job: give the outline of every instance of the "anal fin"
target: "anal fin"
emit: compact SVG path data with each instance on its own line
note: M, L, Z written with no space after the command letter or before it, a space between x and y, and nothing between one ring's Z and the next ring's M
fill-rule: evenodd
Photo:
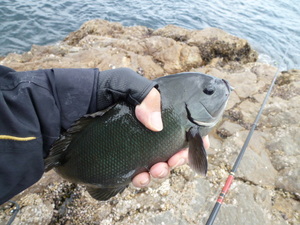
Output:
M128 185L124 186L122 186L114 188L103 188L87 187L87 190L91 196L92 197L97 200L101 201L105 201L118 194L118 193L122 193L124 190Z

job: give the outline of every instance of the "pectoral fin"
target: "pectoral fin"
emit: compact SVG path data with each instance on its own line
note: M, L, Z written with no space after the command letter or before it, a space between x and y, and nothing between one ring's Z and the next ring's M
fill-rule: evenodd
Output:
M101 188L87 187L87 190L92 197L97 200L101 201L105 201L118 194L118 193L122 193L127 186L128 185L114 188Z
M196 127L192 127L187 133L187 139L189 143L189 150L188 157L191 168L201 175L206 176L208 164L207 161L207 157L206 150L205 150L202 138L197 128Z

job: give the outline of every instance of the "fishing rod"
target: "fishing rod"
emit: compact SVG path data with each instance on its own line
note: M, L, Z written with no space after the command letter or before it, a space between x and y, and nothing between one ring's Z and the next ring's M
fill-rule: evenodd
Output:
M12 210L13 213L6 225L11 225L13 222L16 216L20 210L20 207L18 203L14 201L10 200L8 202L12 203L15 207L16 208Z
M274 77L262 104L260 109L250 130L242 148L230 172L230 174L227 179L218 198L210 215L206 223L206 225L212 225L219 211L225 197L233 181L238 167L242 159L250 140L259 120L266 103L269 97L274 86L274 85L279 73L280 67L278 66L277 70L275 73Z

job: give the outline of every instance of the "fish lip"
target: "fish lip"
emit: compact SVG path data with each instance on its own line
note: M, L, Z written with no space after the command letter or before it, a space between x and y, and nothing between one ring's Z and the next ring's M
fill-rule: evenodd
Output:
M229 92L233 91L235 89L231 86L230 86L229 82L224 79L221 80L225 83L225 84Z

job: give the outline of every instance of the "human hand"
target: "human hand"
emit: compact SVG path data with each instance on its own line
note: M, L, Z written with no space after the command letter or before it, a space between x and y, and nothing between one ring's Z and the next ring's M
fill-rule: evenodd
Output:
M136 106L135 113L137 118L141 122L149 129L153 131L161 131L163 127L161 116L161 103L160 94L154 87L146 97L140 105ZM133 178L132 182L134 186L139 187L144 187L148 185L151 181L151 177L156 178L164 178L168 176L171 169L184 164L188 162L188 149L184 149L174 155L166 162L160 162L156 164L151 167L149 172L144 172L137 175ZM209 140L207 135L203 139L205 149L209 148Z
M156 88L152 88L152 89L149 93L141 103L141 104L136 106L135 111L136 116L138 120L142 123L149 129L157 132L162 130L163 129L163 125L161 117L161 101L160 94Z

